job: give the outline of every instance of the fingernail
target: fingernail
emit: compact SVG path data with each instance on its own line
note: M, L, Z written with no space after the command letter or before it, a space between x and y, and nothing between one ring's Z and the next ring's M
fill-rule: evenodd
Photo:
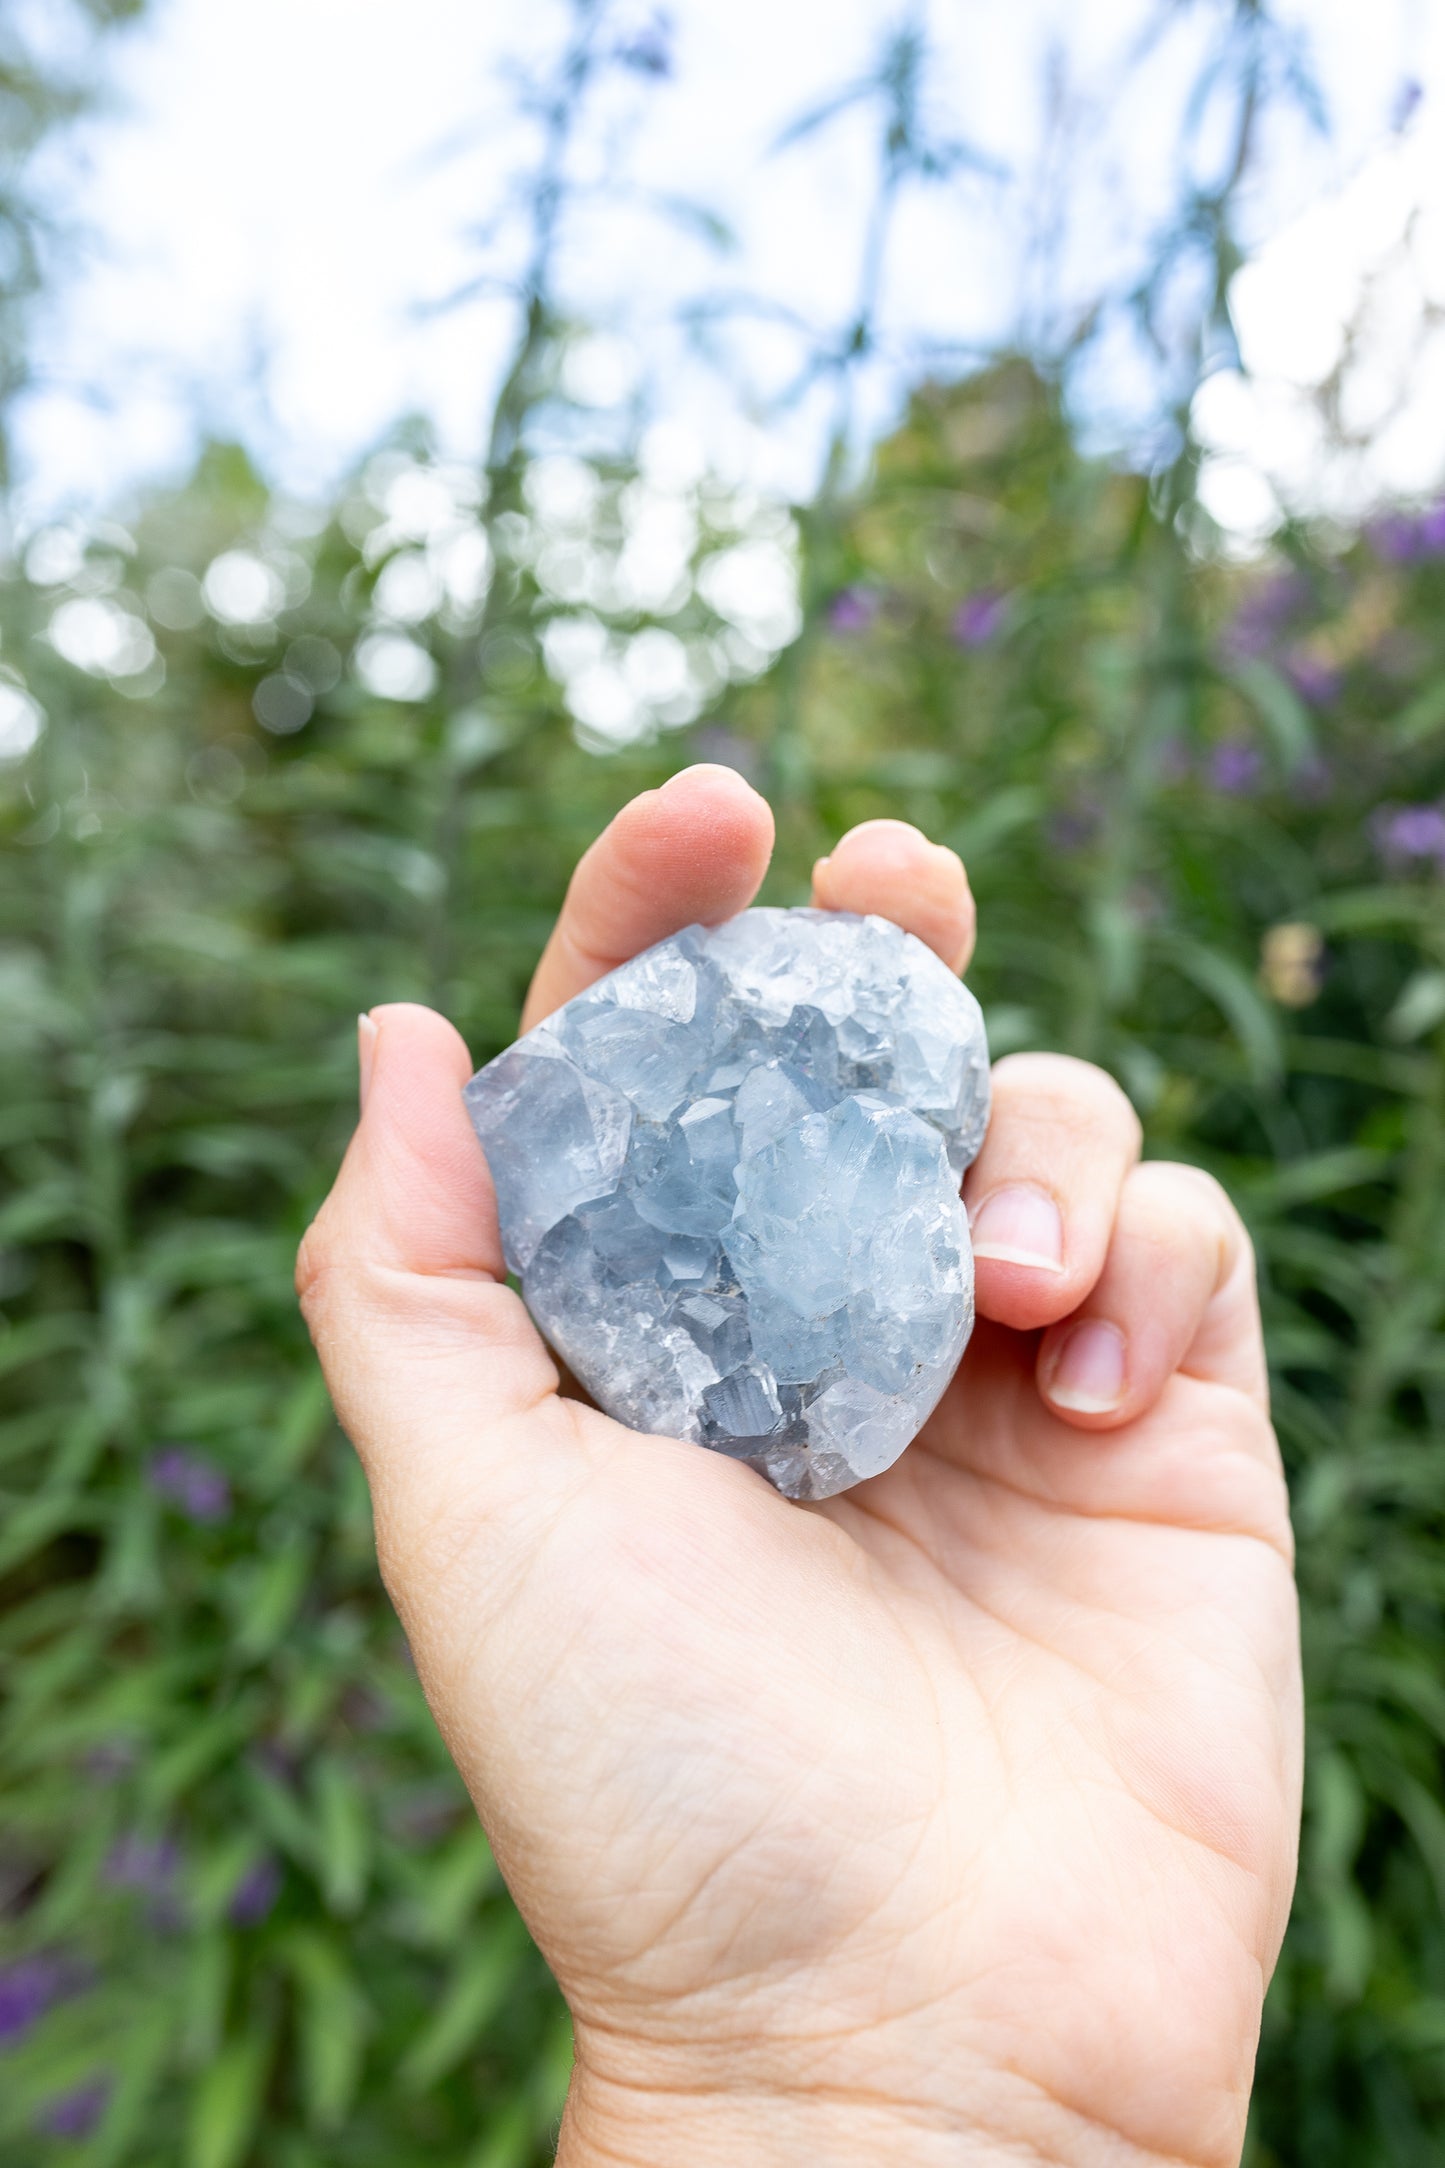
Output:
M370 1083L379 1028L368 1013L361 1013L357 1018L360 1108L364 1112Z
M1004 1262L1031 1269L1058 1273L1063 1270L1064 1234L1060 1210L1045 1190L1019 1185L996 1190L987 1196L972 1218L972 1244L975 1257Z
M1049 1400L1057 1406L1079 1413L1100 1414L1111 1412L1124 1401L1126 1389L1126 1342L1116 1326L1101 1320L1086 1320L1074 1326L1052 1358L1045 1383Z

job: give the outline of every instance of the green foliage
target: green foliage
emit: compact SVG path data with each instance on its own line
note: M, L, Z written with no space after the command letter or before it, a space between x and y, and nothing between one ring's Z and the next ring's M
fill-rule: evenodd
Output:
M410 996L447 1007L483 1057L505 1040L575 855L618 802L691 758L722 755L774 781L783 826L771 897L801 900L812 856L854 820L897 813L966 851L981 904L978 986L997 1048L1052 1044L1111 1067L1144 1113L1151 1150L1216 1167L1243 1203L1259 1243L1280 1419L1296 1497L1311 1702L1309 1801L1300 1902L1267 2021L1253 2160L1302 2168L1426 2163L1444 2110L1445 1386L1440 1330L1445 1294L1445 928L1438 859L1382 808L1427 804L1445 785L1445 558L1292 543L1290 570L1247 578L1209 564L1140 478L1080 459L1052 394L1019 363L957 389L922 389L863 491L810 519L803 634L770 671L717 693L699 726L605 758L581 749L539 651L564 547L615 575L628 514L626 462L604 469L585 521L555 532L518 453L490 505L413 440L371 464L324 522L271 499L238 454L212 450L189 487L94 537L63 581L8 580L3 639L50 721L3 787L0 1392L3 1962L30 1968L36 2016L7 2054L0 2159L58 2158L76 2143L36 2132L99 2081L85 2161L530 2164L548 2158L569 2057L567 2025L436 1736L375 1573L364 1484L331 1419L290 1295L291 1255L349 1130L357 1009ZM498 559L489 592L438 589L404 636L433 661L434 689L400 700L366 689L385 567L431 562L481 532ZM121 628L126 676L69 663L78 600L150 627L159 656ZM756 664L686 578L668 621L724 679ZM694 562L726 554L749 510L701 485ZM621 640L642 622L624 596L608 613Z
M98 34L115 30L143 15L148 0L47 0L43 21L39 10L15 6L0 12L0 426L8 403L26 380L25 330L28 307L45 282L47 253L53 255L59 235L32 188L30 168L35 153L52 133L84 112L95 99L94 69ZM5 472L5 439L0 432L0 478Z

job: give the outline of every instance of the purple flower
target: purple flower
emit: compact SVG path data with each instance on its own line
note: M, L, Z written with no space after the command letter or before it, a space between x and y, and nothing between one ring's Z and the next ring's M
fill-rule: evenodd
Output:
M69 1968L54 1954L41 1953L21 1960L0 1970L0 2043L12 2042L23 2036L68 1990L71 1984Z
M1211 753L1209 765L1210 779L1216 789L1228 795L1246 795L1257 786L1262 770L1262 761L1256 748L1243 740L1227 740L1216 746Z
M273 1856L263 1855L246 1870L232 1895L228 1909L229 1917L233 1924L242 1927L256 1926L264 1922L273 1909L282 1885L282 1870Z
M175 1883L182 1861L178 1846L167 1836L152 1840L133 1834L120 1838L108 1853L103 1870L104 1878L112 1887L134 1892L146 1898L146 1918L158 1932L175 1932L185 1924L185 1911Z
M1282 630L1310 594L1307 581L1296 571L1275 573L1244 596L1222 637L1222 647L1227 659L1237 662L1269 654Z
M1295 689L1308 704L1315 707L1328 707L1337 700L1341 687L1341 676L1336 668L1316 658L1303 653L1296 653L1286 663L1286 675Z
M98 1743L85 1756L84 1765L87 1776L98 1784L109 1785L120 1781L134 1769L139 1758L138 1751L133 1742L120 1738Z
M148 1839L132 1833L118 1839L107 1856L103 1870L106 1881L114 1887L135 1890L148 1895L159 1895L170 1891L180 1866L180 1852L171 1838Z
M1381 808L1372 825L1377 845L1386 860L1396 866L1430 862L1445 870L1445 809L1435 803L1414 806Z
M1061 853L1070 854L1086 848L1096 840L1103 823L1103 810L1098 801L1085 794L1079 794L1070 805L1054 813L1047 823L1045 833L1050 846Z
M990 643L1003 628L1008 613L1010 597L999 590L988 587L962 600L952 620L952 636L956 643L966 649L977 649Z
M1372 523L1368 531L1369 541L1377 556L1390 563L1406 563L1412 561L1417 551L1417 523L1413 518L1399 513L1388 515Z
M865 632L870 628L878 614L880 603L877 593L860 585L841 589L829 605L828 620L831 628L836 632L847 635Z
M1375 553L1388 562L1403 565L1445 555L1445 501L1420 514L1393 513L1375 522L1368 533Z
M1419 524L1418 535L1422 554L1433 556L1445 555L1445 500L1423 516Z
M55 2097L43 2107L37 2118L38 2127L47 2134L63 2138L84 2138L93 2130L105 2108L110 2092L110 2081L101 2076Z
M220 1470L201 1456L178 1446L167 1446L153 1455L149 1465L149 1478L152 1488L195 1523L214 1523L224 1519L230 1511L231 1495L229 1483Z

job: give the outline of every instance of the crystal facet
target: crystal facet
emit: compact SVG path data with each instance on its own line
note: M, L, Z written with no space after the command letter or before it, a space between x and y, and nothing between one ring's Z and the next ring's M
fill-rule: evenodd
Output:
M634 1428L690 1440L756 1466L789 1498L825 1497L884 1470L913 1438L952 1376L973 1325L972 1256L958 1181L981 1144L988 1113L988 1063L982 1018L975 999L921 942L878 917L755 908L716 928L688 927L603 979L475 1075L464 1094L496 1186L506 1259L542 1332L603 1409Z

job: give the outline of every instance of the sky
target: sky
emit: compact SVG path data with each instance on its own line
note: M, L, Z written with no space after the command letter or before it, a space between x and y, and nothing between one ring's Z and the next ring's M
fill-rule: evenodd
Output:
M476 229L493 214L529 141L498 71L547 48L562 22L558 0L159 0L148 23L115 43L105 114L56 147L47 183L54 200L87 234L38 323L36 387L18 412L18 456L32 517L113 503L152 477L182 472L202 429L245 438L284 487L319 491L407 410L429 414L449 452L474 455L508 327L499 301L435 308L483 264ZM566 269L574 309L605 332L586 362L606 397L643 378L711 463L778 490L806 489L822 426L814 409L764 417L683 354L673 326L680 301L742 291L821 326L843 320L854 293L873 159L860 117L784 153L770 150L788 120L862 72L899 8L887 0L677 0L671 79L619 82L588 151L598 179L628 180L633 202L578 225ZM1283 137L1249 211L1257 247L1236 296L1249 381L1230 375L1201 405L1216 510L1247 541L1265 532L1281 497L1310 495L1341 510L1378 493L1422 494L1445 477L1445 364L1411 360L1410 278L1398 279L1360 351L1365 387L1403 378L1405 409L1383 458L1366 451L1334 466L1302 417L1304 387L1332 366L1368 274L1416 219L1419 293L1445 302L1445 13L1428 0L1300 0L1336 120L1330 145ZM915 197L899 220L885 297L893 360L871 382L874 427L927 356L952 367L1007 334L1021 307L1021 206L1045 140L1039 84L1051 38L1066 52L1075 82L1098 90L1145 12L1146 0L933 1L935 125L1010 170ZM1128 263L1165 207L1193 32L1186 23L1147 96L1113 116L1091 147L1062 284ZM648 189L704 203L730 222L736 243L726 256L636 206ZM757 332L744 355L758 383L781 383L798 358L786 335ZM1389 122L1410 79L1424 91L1404 137ZM1122 411L1141 395L1124 364L1112 390Z

